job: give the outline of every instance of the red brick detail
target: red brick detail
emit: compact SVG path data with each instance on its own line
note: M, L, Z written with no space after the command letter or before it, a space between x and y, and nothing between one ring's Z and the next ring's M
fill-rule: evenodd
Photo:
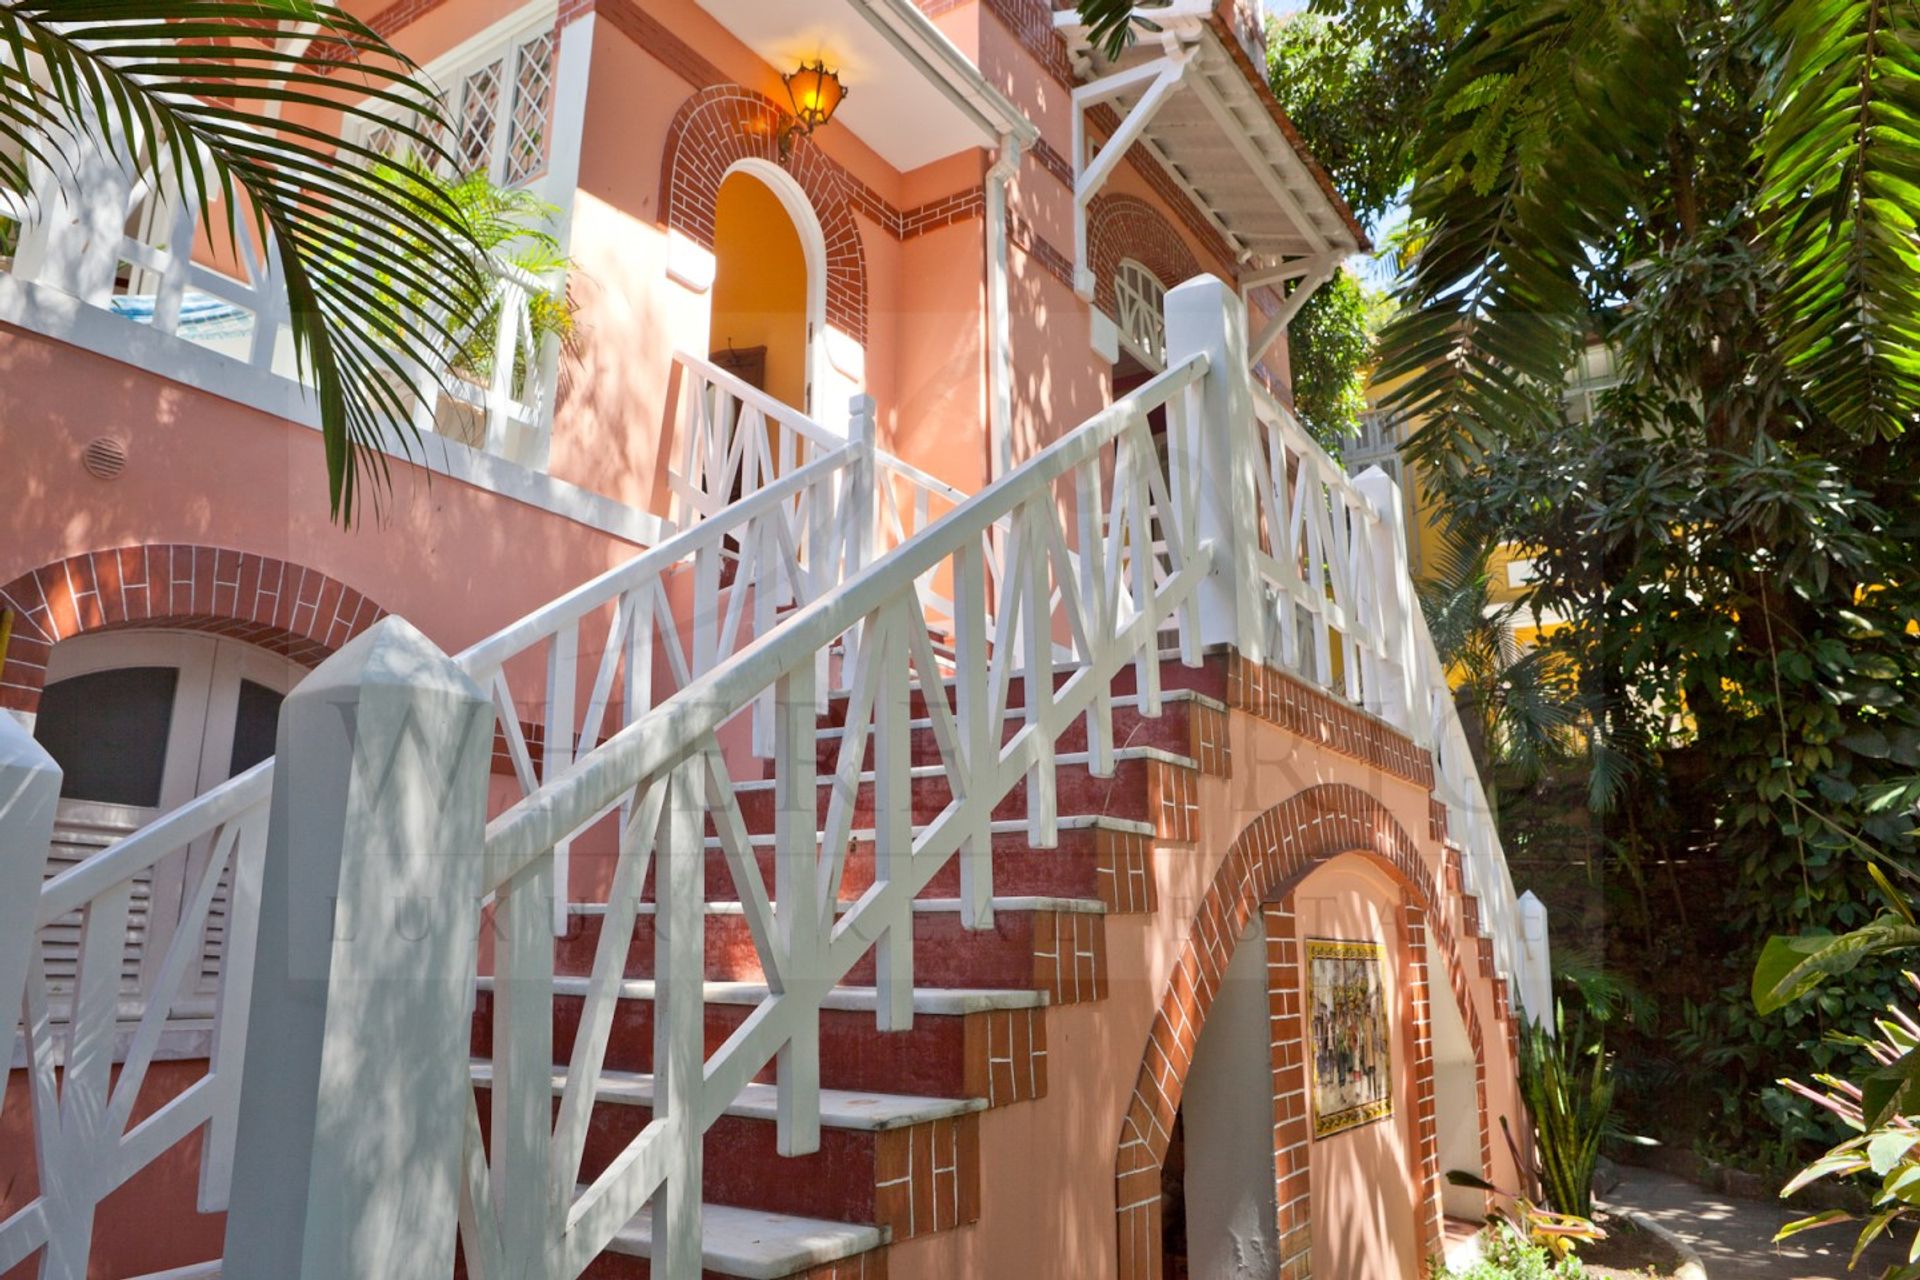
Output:
M1044 238L1028 220L1010 211L1008 219L1009 243L1026 255L1071 290L1073 286L1074 269L1072 259Z
M1311 1143L1305 1051L1304 990L1292 894L1263 908L1267 956L1277 1248L1281 1280L1307 1280L1311 1275Z
M1201 773L1209 776L1232 777L1232 756L1228 712L1206 705L1195 705L1189 713L1189 755L1196 760Z
M1228 704L1333 750L1431 790L1434 780L1431 754L1382 720L1309 685L1285 671L1248 661L1236 653L1229 656Z
M671 72L696 89L725 84L730 78L657 18L641 9L633 0L562 0L559 18L562 25L587 12L594 12L636 45L658 60Z
M740 159L757 158L782 166L802 188L820 222L826 241L826 320L864 344L867 330L867 285L864 252L854 219L848 174L803 136L793 136L788 156L781 160L779 137L792 118L768 97L736 84L719 84L695 92L682 104L669 129L662 164L661 193L663 221L710 249L714 242L715 207L720 187L730 167Z
M1153 869L1153 845L1150 837L1139 833L1115 831L1103 828L1096 831L1095 842L1101 900L1108 914L1147 914L1157 910L1157 890Z
M1483 1058L1481 1037L1449 925L1434 905L1442 901L1415 843L1380 802L1357 787L1323 783L1304 790L1262 814L1235 839L1200 904L1167 983L1147 1041L1116 1149L1116 1224L1120 1280L1160 1280L1160 1169L1195 1047L1238 940L1266 903L1282 903L1295 885L1320 864L1344 853L1367 857L1385 869L1425 916L1425 942L1435 945L1447 960L1477 1058ZM1483 1154L1490 1150L1483 1088L1479 1104ZM1300 1254L1291 1280L1308 1280L1310 1263ZM1280 1081L1274 1093L1289 1092Z
M876 1224L890 1232L890 1239L896 1241L978 1221L980 1165L978 1113L971 1113L886 1131L877 1136L874 1156Z
M36 712L52 647L58 642L92 631L146 627L201 631L245 641L312 667L387 613L364 595L316 570L249 552L184 544L154 544L82 553L41 567L0 586L0 607L14 613L13 631L0 675L0 707L28 713Z
M899 224L895 235L904 240L941 228L985 218L985 188L976 186L924 204L898 214Z
M1118 314L1113 280L1121 260L1129 258L1139 262L1169 289L1202 272L1194 253L1153 205L1133 195L1104 193L1091 200L1088 210L1088 261L1095 278L1095 304L1111 318Z
M992 1108L1045 1097L1047 1090L1047 1061L1045 1008L1029 1008L978 1012L965 1016L963 1029L964 1083L966 1096L984 1098Z
M1198 793L1200 771L1194 768L1157 759L1147 761L1148 811L1157 836L1162 840L1189 844L1198 838Z
M1108 992L1104 919L1099 913L1052 911L1036 913L1033 925L1034 949L1034 988L1048 993L1050 1005L1088 1002L1106 998Z
M1413 1170L1418 1193L1416 1230L1420 1257L1437 1257L1444 1247L1433 1036L1433 1009L1427 957L1426 910L1410 898L1403 903L1400 920L1402 945L1408 960L1403 989L1403 1015L1409 1028L1411 1085L1413 1100Z

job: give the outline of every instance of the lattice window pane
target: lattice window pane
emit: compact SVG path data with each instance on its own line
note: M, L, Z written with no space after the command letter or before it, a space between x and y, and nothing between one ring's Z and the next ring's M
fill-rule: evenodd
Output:
M1129 259L1121 262L1116 270L1115 289L1119 329L1139 354L1156 367L1164 367L1165 355L1164 285L1142 264Z
M519 185L541 171L545 166L554 54L554 40L551 33L543 33L518 46L516 61L514 95L506 159L505 186Z
M463 173L490 172L493 139L498 126L503 60L495 60L471 72L465 79L458 122L459 134L455 155Z

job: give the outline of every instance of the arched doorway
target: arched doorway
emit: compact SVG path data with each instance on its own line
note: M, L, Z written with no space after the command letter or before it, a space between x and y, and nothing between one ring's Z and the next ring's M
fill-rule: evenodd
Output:
M825 238L805 193L783 170L768 161L750 158L735 162L718 188L714 217L715 276L711 294L710 359L780 401L815 417L816 366L825 310Z
M89 633L64 640L51 649L33 734L63 770L62 785L46 872L49 878L93 856L150 822L273 755L280 703L307 671L302 664L239 640L200 632L132 629ZM137 880L122 960L122 995L138 1001L153 980L183 906L183 889L197 881L196 863L211 851L195 846L163 861ZM78 916L51 924L42 934L49 995L57 1000L69 992L77 974ZM199 978L175 1013L194 1014L196 999L212 999L225 934L226 888L223 882L214 899L202 941Z

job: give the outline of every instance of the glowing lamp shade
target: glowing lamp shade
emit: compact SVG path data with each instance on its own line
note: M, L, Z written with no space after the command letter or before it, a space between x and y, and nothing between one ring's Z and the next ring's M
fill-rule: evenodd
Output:
M802 64L797 70L782 77L788 92L795 115L806 133L828 123L847 94L837 72L828 70L821 60L811 64Z

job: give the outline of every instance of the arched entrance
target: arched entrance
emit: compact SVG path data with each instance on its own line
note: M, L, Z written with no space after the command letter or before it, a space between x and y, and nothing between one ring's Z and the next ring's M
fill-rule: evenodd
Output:
M1190 1171L1197 1155L1183 1104L1202 1035L1227 984L1228 970L1257 918L1268 943L1266 961L1271 1017L1272 1129L1276 1243L1282 1275L1306 1278L1321 1274L1313 1269L1312 1134L1308 1107L1303 959L1293 891L1316 869L1338 860L1362 865L1400 896L1398 928L1388 930L1384 914L1370 932L1396 934L1393 948L1405 961L1403 984L1409 1044L1402 1078L1407 1117L1415 1122L1407 1177L1420 1257L1441 1247L1441 1167L1433 1127L1432 1018L1423 1011L1439 969L1458 998L1470 1045L1484 1047L1450 926L1441 910L1433 876L1412 839L1377 799L1352 785L1322 784L1301 791L1251 822L1229 849L1193 918L1149 1035L1115 1152L1116 1255L1118 1280L1161 1280L1166 1274L1164 1190L1176 1119L1182 1120L1183 1162ZM1491 1174L1488 1120L1483 1089L1470 1122L1480 1135L1480 1172Z
M714 232L715 276L711 294L710 359L782 402L813 415L816 355L824 323L826 246L824 235L804 192L782 169L766 160L748 158L735 162L721 183L715 199Z

